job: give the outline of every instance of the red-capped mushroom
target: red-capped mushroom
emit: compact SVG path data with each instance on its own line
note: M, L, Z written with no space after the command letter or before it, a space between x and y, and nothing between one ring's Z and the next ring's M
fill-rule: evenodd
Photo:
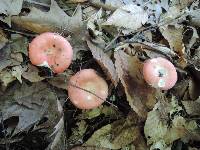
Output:
M167 90L173 87L175 84L177 80L177 73L175 68L173 64L168 60L164 58L160 57L156 58L150 59L146 61L145 62L143 68L143 74L145 81L153 87L158 88L163 90Z
M31 43L29 45L29 56L31 63L38 66L42 66L49 67L53 72L58 73L64 72L65 69L68 68L72 60L72 57L73 53L72 48L69 42L63 37L58 34L54 33L46 32L47 33L43 33L33 39Z
M105 80L97 74L95 70L91 69L84 69L78 72L70 78L68 88L67 86L68 92L68 94L69 98L73 104L77 107L81 109L92 109L97 107L101 105L106 99L108 95L108 86Z

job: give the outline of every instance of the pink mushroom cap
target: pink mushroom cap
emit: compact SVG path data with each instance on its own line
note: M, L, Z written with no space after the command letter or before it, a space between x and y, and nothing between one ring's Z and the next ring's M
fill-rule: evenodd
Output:
M70 78L68 88L67 86L68 92L68 94L69 98L74 105L78 108L83 109L92 109L97 107L101 105L106 99L108 95L108 86L105 80L97 74L95 70L91 69L84 69L78 72ZM76 88L79 87L81 88Z
M42 66L49 67L53 72L57 73L61 73L65 71L65 69L67 69L71 63L73 54L73 52L72 48L70 44L65 38L58 34L49 32L45 32L47 33L43 33L33 39L31 43L29 45L29 56L31 63L38 66Z
M158 88L163 90L167 90L171 88L176 84L177 78L177 73L175 68L173 64L168 60L164 58L160 57L156 58L150 59L144 62L143 71L143 75L146 82L153 87Z

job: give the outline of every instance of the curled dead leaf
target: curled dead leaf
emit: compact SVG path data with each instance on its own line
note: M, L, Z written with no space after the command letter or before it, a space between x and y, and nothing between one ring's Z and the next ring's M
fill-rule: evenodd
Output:
M160 30L162 34L169 43L171 49L175 51L179 57L178 61L178 65L182 67L183 68L185 68L187 65L186 55L185 52L185 48L184 44L182 40L183 40L183 26L177 26L167 25L169 26L164 26L160 27Z
M115 67L112 60L110 58L107 54L102 51L104 50L96 46L91 42L88 39L87 41L88 47L89 47L91 52L92 52L93 57L97 60L98 64L101 66L105 73L115 86L117 86L119 78L118 80L118 78Z
M36 33L40 33L50 31L64 30L62 32L70 33L79 32L79 30L82 25L82 13L81 8L79 5L74 16L71 17L66 14L58 5L55 0L51 0L51 4L50 9L48 12L41 11L41 10L34 7L32 7L30 13L26 16L13 16L12 18L12 22L25 29L36 32Z
M154 105L156 101L155 96L156 98L156 89L153 88L148 85L147 84L144 80L142 76L142 69L143 65L136 56L131 56L127 55L124 51L118 50L115 54L114 56L116 60L115 62L115 66L120 79L125 89L126 94L130 107L141 117L146 119L147 111L148 106L150 108Z
M124 28L133 30L133 31L139 28L144 24L146 23L148 19L148 15L147 14L142 8L142 7L136 5L130 4L131 5L126 5L119 8L113 13L103 25L113 25L119 27L124 27Z
M27 69L27 70L22 73L22 77L30 81L31 82L38 82L44 80L44 78L40 76L39 75L39 70L34 66L30 64L28 64Z

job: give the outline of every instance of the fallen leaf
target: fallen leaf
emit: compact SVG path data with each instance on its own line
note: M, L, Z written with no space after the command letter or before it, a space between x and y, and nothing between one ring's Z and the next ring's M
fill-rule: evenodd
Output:
M200 24L200 10L198 9L194 10L191 10L189 11L190 21L189 23L193 26L199 26Z
M199 38L196 28L192 27L189 27L188 32L191 32L189 33L193 32L192 33L191 37L188 42L189 43L185 43L186 51L188 55L192 55L191 54L190 50L197 40ZM189 36L187 34L185 36ZM184 37L186 38L188 37Z
M166 56L170 58L173 58L177 56L177 55L174 51L167 47L161 44L154 43L152 42L148 42L144 41L144 42L131 43L132 48L133 52L129 53L131 54L131 53L133 54L137 52L138 51L144 52L143 51L147 54L149 58L161 57L165 57Z
M22 53L26 55L27 57L28 55L28 50L27 52L28 44L29 43L27 38L21 35L17 34L12 34L11 37L11 49L12 53Z
M144 80L142 76L142 69L143 65L136 56L132 56L132 57L128 55L124 52L122 50L118 50L115 54L114 56L116 60L115 62L115 66L120 79L125 89L126 94L128 102L131 107L138 115L144 119L145 117L146 119L147 111L147 105L150 109L155 104L156 100L155 98L156 94L156 89L153 88L148 85L147 84Z
M44 80L44 78L40 76L39 75L39 70L37 69L38 68L30 64L28 64L27 69L28 70L26 70L22 73L22 77L30 81L31 82L38 82Z
M199 90L200 86L199 86L198 82L195 82L195 79L191 79L189 83L189 85L188 89L189 95L191 100L196 100L200 95Z
M71 149L72 150L109 150L111 149L103 148L99 149L98 147L92 147L86 146L88 147L84 146L77 146Z
M87 24L87 28L92 38L91 39L92 41L100 46L102 47L100 48L104 48L106 45L106 39L104 34L102 30L103 30L102 28L102 24L104 21L103 15L103 11L101 8L99 11L91 16L90 17L88 20Z
M21 77L23 73L26 69L27 68L22 68L22 66L20 65L18 66L16 66L12 67L11 72L12 76L16 77L19 82L22 83L22 81Z
M24 59L23 58L23 57L21 53L12 53L10 54L10 58L11 58L16 61L20 63L22 63Z
M59 144L64 144L64 137L65 139L64 135L65 137L64 132L64 119L65 118L61 117L58 123L55 125L53 133L48 137L51 139L52 139L50 145L49 143L47 150L48 148L53 150L54 149L63 148L63 147L64 146Z
M181 26L175 26L167 25L169 26L164 26L160 27L160 30L165 39L169 42L170 48L175 51L178 55L179 57L178 61L178 65L179 65L184 68L187 66L186 54L185 53L185 48L184 44L182 40L183 40L183 27Z
M161 142L162 142L163 147L173 143L175 140L186 137L196 130L197 128L197 124L191 127L190 128L190 124L196 123L192 120L193 121L185 121L187 120L178 114L181 110L182 110L178 104L174 98L169 104L165 103L169 106L165 107L164 108L162 102L158 102L155 106L153 110L148 113L147 119L145 123L144 130L145 136L147 139L148 146L149 145L153 144L154 147L156 143ZM165 109L166 113L162 114L163 109ZM172 115L168 116L169 112ZM169 120L171 125L169 127Z
M102 51L104 50L96 46L91 42L88 40L87 39L87 44L90 49L90 51L91 51L94 58L96 59L98 63L107 75L107 76L112 82L116 87L118 83L119 78L118 80L118 78L115 67L112 60L110 58L107 54Z
M81 114L76 118L81 120L86 119L91 119L96 117L102 114L103 115L105 116L103 117L109 117L110 119L114 119L122 117L122 115L118 110L117 111L115 107L109 107L105 105L103 106L104 105L100 106L97 108L90 110L83 110Z
M15 80L17 79L11 74L12 73L8 70L6 69L0 72L0 78L1 84L3 87L7 87L9 83L10 83Z
M72 134L69 138L67 142L68 142L69 145L73 144L77 145L75 144L80 144L78 145L82 144L83 138L85 133L87 129L87 125L86 121L82 120L81 120L75 124L77 125L75 126L78 126L72 129Z
M16 15L17 15L21 12L23 1L24 0L15 0L17 1L9 0L1 0L0 3L0 14L3 14L7 16L5 18L1 17L0 16L0 20L6 23L10 26L11 26L11 16Z
M48 12L41 11L41 10L34 7L31 8L30 13L26 16L13 16L11 21L21 27L34 32L39 33L50 31L53 31L62 30L62 32L70 33L79 32L79 30L82 25L82 14L81 7L79 6L77 7L76 12L73 17L68 16L58 5L55 0L51 0L51 4L50 9Z
M71 77L73 73L69 70L68 71L63 73L59 74L56 76L52 78L48 79L48 82L52 85L58 88L60 88L66 90L68 85L68 81L70 77Z
M91 0L90 2L92 6L99 7L97 8L102 8L106 10L109 10L114 11L119 7L121 7L121 3L123 6L123 1L121 0L108 0L104 1L98 0Z
M3 30L0 29L0 49L3 48L8 41L8 40L5 33L4 34Z
M147 14L141 7L136 5L130 4L131 5L126 5L119 8L113 13L103 25L113 25L119 27L123 27L127 29L136 30L142 26L142 25L146 23L148 19L148 15Z
M12 86L11 88L7 89L4 94L0 96L1 106L0 104L0 109L2 113L3 117L3 119L7 119L14 116L19 117L19 121L14 131L13 135L14 135L22 131L28 130L42 118L45 116L47 117L49 121L47 121L48 126L46 127L50 127L49 131L53 128L50 128L56 124L57 123L55 123L59 117L59 113L56 106L57 106L56 95L43 83L38 83L30 85L28 85L24 82L23 81L22 85L17 83Z
M69 2L75 3L79 3L86 2L89 0L69 0Z
M198 100L192 101L182 101L183 107L184 105L185 111L186 111L188 115L195 116L199 116L200 114L200 109L199 111L200 103L200 98L196 99Z
M11 53L11 49L10 44L5 45L1 50L0 48L0 72L5 68L9 66L21 65L19 64L21 63L15 60L10 57Z
M85 146L95 146L104 148L115 149L119 149L129 144L135 140L140 134L139 128L135 125L136 121L135 118L131 117L126 119L122 119L114 122L105 126L94 132L94 133L84 145Z
M190 80L183 80L179 82L174 86L172 93L173 91L174 96L180 97L183 99L181 100L186 100L190 98L185 95L189 92L187 92L189 87L189 84Z

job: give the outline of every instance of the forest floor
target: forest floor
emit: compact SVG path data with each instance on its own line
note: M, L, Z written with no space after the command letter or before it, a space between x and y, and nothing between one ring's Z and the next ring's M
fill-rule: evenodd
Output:
M0 0L0 7L0 125L0 150L43 150L47 149L60 150L107 150L111 149L132 150L200 150L200 24L200 2L193 0L13 0ZM29 44L35 37L45 32L52 32L60 35L67 39L73 48L73 58L69 67L63 73L54 73L50 68L33 65L29 58ZM108 84L108 95L103 104L96 108L87 110L77 108L70 100L68 93L69 78L79 71L88 68L94 69ZM167 59L175 66L178 77L176 84L170 90L163 90L150 86L144 79L142 68L147 59L162 57Z

